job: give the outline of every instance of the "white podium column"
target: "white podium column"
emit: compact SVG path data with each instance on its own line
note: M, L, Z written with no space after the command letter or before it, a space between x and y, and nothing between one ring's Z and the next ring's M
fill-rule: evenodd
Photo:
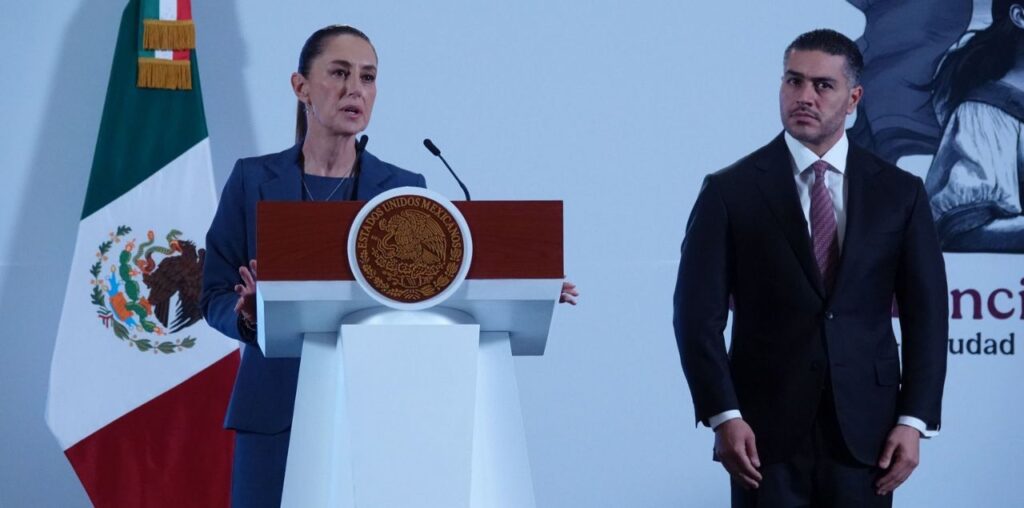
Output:
M464 313L443 309L412 312L385 310L358 312L346 319L338 334L305 334L282 504L289 507L470 507L479 340L479 327Z
M505 332L485 332L480 334L479 364L477 372L476 403L473 452L472 508L534 508L535 501L518 388L516 380L509 333Z

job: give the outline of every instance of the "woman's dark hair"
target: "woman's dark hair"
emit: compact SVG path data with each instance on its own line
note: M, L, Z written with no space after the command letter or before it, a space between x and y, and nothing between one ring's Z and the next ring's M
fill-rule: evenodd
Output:
M992 23L986 29L968 32L974 35L962 46L949 53L940 65L933 81L933 101L943 124L949 116L966 98L972 90L986 83L998 80L1007 74L1014 66L1019 44L1024 43L1024 30L1015 25L1010 16L1010 11L1014 4L1024 7L1024 0L992 0Z
M301 75L308 78L310 68L314 60L321 55L327 42L336 36L347 35L355 36L369 43L376 53L375 49L367 35L358 29L348 25L330 25L316 31L307 39L300 52L297 71ZM297 105L295 137L296 143L300 143L304 139L307 128L307 122L305 112L305 105L300 101Z

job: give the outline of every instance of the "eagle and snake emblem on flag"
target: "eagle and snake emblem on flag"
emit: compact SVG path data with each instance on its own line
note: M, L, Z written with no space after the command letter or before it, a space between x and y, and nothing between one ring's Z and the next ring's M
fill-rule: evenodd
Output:
M123 224L96 248L96 261L90 266L91 284L91 301L96 306L98 318L105 327L112 328L115 336L141 352L172 354L194 347L197 339L190 335L173 339L169 337L203 319L200 304L203 263L206 249L197 248L194 242L181 238L182 232L172 228L159 243L154 231L149 230L144 241L129 237L133 228Z

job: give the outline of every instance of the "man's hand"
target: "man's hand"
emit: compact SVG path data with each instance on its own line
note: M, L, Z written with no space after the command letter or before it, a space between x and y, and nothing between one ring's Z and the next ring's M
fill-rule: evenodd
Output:
M918 430L905 425L896 425L890 433L887 439L878 462L878 466L887 472L876 482L878 495L887 495L905 482L919 463L919 448L920 434Z
M757 469L761 466L756 449L754 433L747 423L739 417L722 422L715 430L715 454L729 473L740 485L749 490L758 488L763 477Z

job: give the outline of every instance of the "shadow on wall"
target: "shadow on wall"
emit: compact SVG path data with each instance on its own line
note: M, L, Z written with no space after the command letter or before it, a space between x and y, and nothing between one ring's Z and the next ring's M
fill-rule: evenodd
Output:
M0 440L8 441L0 447L0 469L3 485L0 506L91 506L82 487L43 419L51 359L93 153L122 6L99 0L83 0L59 35L62 41L51 76L39 76L38 83L50 83L46 93L36 92L43 105L39 111L41 128L36 135L28 174L6 259L11 261L0 295L0 315L4 316L4 352L0 357L0 384L6 387L0 394L4 414L0 421Z
M9 250L3 258L11 261L0 292L0 314L3 318L4 338L0 366L0 406L4 413L0 423L0 506L90 506L88 498L54 438L45 425L44 412L51 357L58 326L105 96L118 28L125 1L82 0L61 35L62 40L48 91L43 95L42 122L36 138L23 196ZM245 61L245 50L239 29L235 2L196 2L193 12L198 24L198 55L218 189L238 155L254 153L247 94L240 79Z
M208 129L210 134L212 158L217 190L219 194L237 158L256 155L248 90L245 86L245 69L248 65L248 50L242 39L236 2L193 2L193 16L196 20L197 32L198 57Z

